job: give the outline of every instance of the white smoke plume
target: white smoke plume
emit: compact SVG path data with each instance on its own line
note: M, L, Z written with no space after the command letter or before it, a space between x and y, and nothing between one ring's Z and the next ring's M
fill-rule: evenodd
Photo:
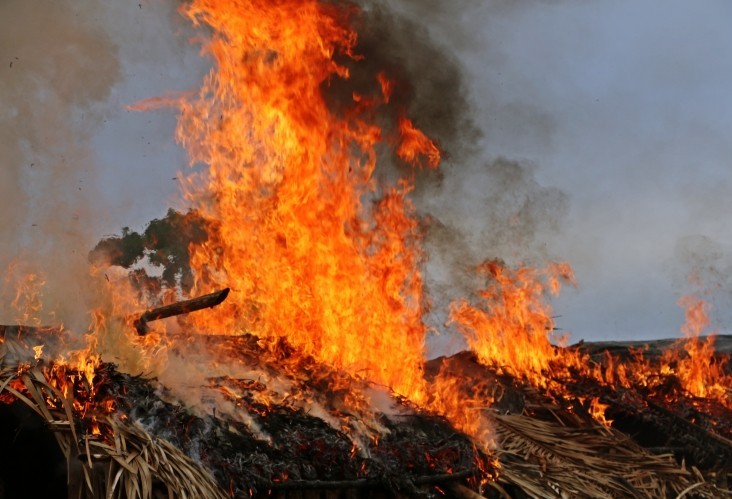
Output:
M89 323L88 311L98 304L98 284L90 284L88 254L100 238L118 230L124 225L138 226L165 213L176 190L175 173L185 167L185 158L173 139L175 120L173 111L144 115L126 110L134 102L170 91L194 89L211 62L198 56L198 47L188 41L194 32L177 13L179 2L164 0L123 0L112 2L73 0L46 2L39 0L10 0L0 3L0 143L3 153L0 175L0 324L24 321L35 324L64 325L73 330L84 331ZM31 288L21 300L15 300L19 282L28 281ZM38 305L42 310L27 310Z
M116 49L102 29L94 20L101 4L90 0L55 2L36 0L5 0L0 6L0 149L3 153L0 170L0 268L7 272L0 294L0 322L12 322L26 311L14 310L11 304L16 291L17 280L31 273L44 277L46 284L42 292L44 313L36 314L36 321L77 321L79 311L86 312L83 280L88 273L86 255L93 236L89 230L94 200L95 165L89 139L101 118L102 109L97 105L108 97L111 87L120 76ZM23 308L26 303L22 299L15 308Z

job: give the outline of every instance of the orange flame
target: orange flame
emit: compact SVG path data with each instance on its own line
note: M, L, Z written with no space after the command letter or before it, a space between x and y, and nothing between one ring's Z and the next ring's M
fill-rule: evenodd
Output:
M613 421L605 418L605 412L610 405L600 402L599 397L593 397L590 403L589 411L591 416L596 420L605 426L611 426Z
M512 271L496 260L480 265L479 272L488 278L488 286L479 292L482 303L474 305L465 300L452 303L450 319L465 336L471 349L477 354L480 362L518 378L522 378L551 395L569 400L577 398L565 384L582 378L592 380L602 385L631 389L642 388L672 403L684 394L716 401L731 408L732 378L725 370L726 360L714 354L714 335L702 340L700 335L709 323L704 302L696 297L684 297L679 301L686 311L686 321L682 328L685 338L654 360L645 357L643 350L631 350L629 359L620 359L606 352L601 364L593 362L577 348L558 347L552 344L551 332L554 327L549 304L545 300L546 295L558 293L562 283L573 283L572 270L565 264L554 264L544 269L520 268ZM604 415L608 406L594 396L586 409L588 414L604 425L612 424ZM673 393L664 382L671 377L677 379L682 392Z
M593 372L594 377L610 385L627 388L644 387L657 394L671 404L680 396L687 395L714 401L732 409L732 375L727 374L725 367L729 357L715 355L714 344L715 336L711 335L704 339L700 337L709 323L707 312L708 304L699 298L691 295L682 297L678 302L685 310L685 323L680 327L685 337L663 352L659 359L646 359L643 350L632 351L632 358L623 362L606 353L606 365L603 373ZM672 378L678 381L679 393L670 392L664 385L665 378Z
M294 347L327 363L393 388L397 392L419 400L425 390L422 375L425 329L422 320L422 279L417 269L422 257L414 210L407 196L412 187L407 179L393 186L377 185L373 176L376 165L376 147L385 142L383 130L374 123L373 108L389 101L389 80L381 74L374 83L381 89L374 97L355 96L345 110L337 111L327 104L322 91L335 79L348 79L349 71L337 58L357 60L357 35L347 25L355 9L311 0L229 2L221 0L198 0L184 7L183 13L196 24L205 24L214 31L204 50L214 58L217 67L206 80L197 99L184 102L177 135L194 161L208 164L206 174L188 176L185 195L207 217L218 222L218 229L204 245L192 248L192 264L198 276L197 290L205 291L225 285L233 288L227 305L191 319L204 331L249 331L265 338L284 336ZM425 156L432 167L439 163L439 153L432 142L405 118L400 123L400 156L411 162Z
M399 129L401 137L401 143L397 151L398 156L405 161L411 163L417 162L420 155L426 156L427 165L432 168L436 168L439 164L440 160L440 154L438 148L423 132L415 127L411 120L402 117L399 121Z
M491 428L487 418L483 416L482 412L487 411L495 400L495 392L498 387L476 380L470 380L472 394L461 389L466 382L464 375L450 372L449 366L445 363L430 384L430 397L428 405L431 410L446 416L455 427L473 438L477 446L484 451L489 451L494 444Z
M465 336L471 349L477 354L481 362L518 377L526 377L538 386L547 386L547 376L552 366L563 354L551 342L551 336L554 326L550 306L545 300L546 293L557 294L563 282L573 284L573 274L568 264L554 264L544 269L522 268L512 271L499 262L492 260L483 263L477 270L488 279L487 287L478 293L484 302L475 307L465 300L457 301L451 305L450 319Z
M732 388L732 376L725 373L723 362L715 360L714 351L715 334L713 334L702 340L700 337L709 323L707 310L708 304L696 296L686 295L679 300L679 305L685 309L685 321L681 328L685 338L677 342L680 349L667 351L662 360L662 367L676 374L684 390L697 397L716 399L732 407L732 399L730 399L730 388Z
M43 308L44 303L43 298L43 293L46 282L46 278L42 273L35 271L30 271L20 266L17 260L9 265L5 275L5 285L11 289L15 288L15 294L11 302L11 306L16 315L14 318L17 323L26 325L39 326L42 324Z

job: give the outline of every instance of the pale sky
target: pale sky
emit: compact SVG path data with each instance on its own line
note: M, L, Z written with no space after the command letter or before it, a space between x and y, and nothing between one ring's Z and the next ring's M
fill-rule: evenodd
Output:
M723 256L704 263L729 267L732 239L729 220L732 204L732 3L721 1L616 1L544 3L509 14L505 20L483 26L490 40L503 40L506 57L500 76L490 70L477 86L501 85L509 89L505 96L535 107L553 123L547 142L522 143L513 153L538 163L537 176L542 183L558 186L570 196L570 213L555 244L555 252L575 265L580 291L566 294L556 305L561 321L577 338L652 337L676 333L681 317L675 302L679 295L693 289L684 285L686 274L703 259L712 259L705 248L693 263L678 255L684 252L684 237L702 235L718 243ZM715 279L708 279L701 288L727 287L708 298L715 304L717 327L730 330L729 287Z
M452 42L468 70L478 122L485 133L486 154L524 160L534 165L536 178L542 185L559 187L568 197L569 211L558 234L545 240L552 255L570 262L575 269L579 289L565 291L555 304L558 325L572 332L574 339L646 338L676 335L683 318L675 300L695 288L686 285L686 275L694 266L715 266L717 271L730 270L732 259L732 97L732 3L721 1L598 0L591 2L557 1L499 2L467 2L463 12L454 12L444 1L434 32L438 38ZM707 297L714 306L712 318L723 332L732 329L730 282L710 269L701 288L716 290ZM696 245L694 263L687 258L690 236L704 236L708 244Z
M551 257L568 261L575 269L579 288L567 290L554 302L558 326L572 332L573 339L641 339L677 336L683 317L675 302L680 295L693 289L684 283L687 272L705 268L704 289L716 289L709 297L716 307L713 318L722 332L732 330L731 287L724 271L732 269L732 232L727 218L732 211L732 4L727 1L636 0L556 1L473 1L401 0L396 7L426 24L434 40L455 55L465 72L474 119L485 135L479 145L484 160L502 157L525 164L539 185L563 191L568 204L558 230L540 231L534 244ZM176 198L177 186L172 178L187 167L187 158L174 141L175 114L169 110L139 113L126 110L126 106L167 92L194 89L209 66L187 40L192 34L169 0L118 0L75 12L83 24L102 30L116 48L120 75L103 100L92 105L99 117L86 139L94 157L94 190L99 199L81 220L96 238L118 231L124 224L140 230L149 219L161 216ZM478 224L484 214L465 212Z

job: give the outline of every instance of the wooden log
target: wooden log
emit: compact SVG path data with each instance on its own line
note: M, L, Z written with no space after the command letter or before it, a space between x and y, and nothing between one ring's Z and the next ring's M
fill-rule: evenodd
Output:
M196 311L217 306L225 300L230 292L230 288L225 288L205 295L148 310L142 313L135 319L133 323L139 335L144 335L148 333L147 323L153 321ZM0 325L0 337L3 338L10 336L23 337L33 337L51 333L57 334L63 330L57 328L20 325Z
M147 323L152 321L189 313L207 308L211 308L223 302L229 294L230 289L226 288L209 294L148 310L141 314L137 320L135 320L134 325L139 335L144 335L148 333Z

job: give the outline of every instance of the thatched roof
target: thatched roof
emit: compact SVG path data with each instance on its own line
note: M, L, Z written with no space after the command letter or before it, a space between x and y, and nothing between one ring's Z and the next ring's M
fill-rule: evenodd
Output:
M150 435L136 422L120 414L109 414L95 421L100 429L99 437L89 428L90 419L81 414L75 403L73 390L65 392L53 383L54 376L48 376L52 366L39 362L29 363L27 347L18 342L6 339L0 346L0 395L6 394L30 407L46 424L48 429L54 433L57 442L68 464L68 484L69 498L128 498L151 499L164 490L169 497L184 498L228 498L208 471L167 441ZM28 363L5 363L6 358L25 359ZM72 377L79 374L67 373Z
M655 406L647 398L643 407L634 407L630 402L642 397L642 393L631 393L577 378L577 386L564 386L579 393L577 399L571 400L538 390L527 383L480 364L471 352L463 352L451 357L434 359L427 364L427 376L452 376L459 380L463 398L470 399L473 391L487 385L493 386L500 395L483 415L490 421L495 437L495 452L500 465L497 480L489 484L485 496L508 498L521 497L546 498L671 498L682 497L713 498L732 497L728 483L732 478L732 459L724 458L726 452L732 452L732 446L725 446L726 439L707 430L695 423ZM618 417L625 416L621 430L598 423L578 401L588 393L602 396ZM655 446L658 439L670 445L663 447ZM709 459L711 453L719 459ZM632 414L620 414L632 410Z
M104 365L98 375L120 401L112 412L95 412L83 406L84 397L101 396L101 384L92 390L79 374L36 359L30 345L8 338L0 344L0 401L22 403L31 408L52 432L67 462L69 498L223 497L257 495L301 496L306 489L316 498L323 491L377 491L383 496L428 496L442 490L461 497L477 497L478 483L472 479L480 474L470 461L476 457L468 439L438 417L418 413L397 423L391 422L390 439L366 449L371 456L354 455L351 442L314 416L287 409L273 409L260 417L279 433L277 441L264 442L246 435L247 428L220 416L207 419L192 415L184 408L153 397L152 382L114 372L113 366ZM642 447L629 435L601 425L560 405L517 381L499 377L465 353L452 358L433 361L432 366L449 364L457 376L482 376L503 387L505 401L482 413L493 425L499 468L495 477L488 469L482 495L494 498L630 498L687 497L709 498L732 497L725 482L732 474L730 467L701 470L678 460L679 456ZM73 380L73 390L59 388L59 376ZM352 466L366 471L351 475L342 468ZM167 425L167 432L149 421L154 419ZM136 403L147 405L142 412L132 409ZM199 433L194 443L189 436L196 428ZM153 419L140 417L145 411Z

